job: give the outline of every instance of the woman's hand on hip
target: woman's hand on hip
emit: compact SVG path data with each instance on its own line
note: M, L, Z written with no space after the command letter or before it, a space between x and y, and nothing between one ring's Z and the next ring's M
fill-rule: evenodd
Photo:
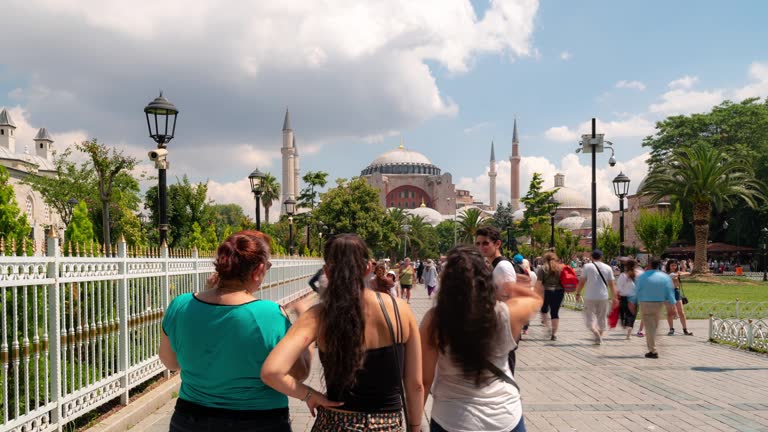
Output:
M324 394L320 393L314 392L311 396L306 402L312 416L315 417L316 415L315 411L317 407L328 407L333 408L342 406L345 403L339 402L330 401Z

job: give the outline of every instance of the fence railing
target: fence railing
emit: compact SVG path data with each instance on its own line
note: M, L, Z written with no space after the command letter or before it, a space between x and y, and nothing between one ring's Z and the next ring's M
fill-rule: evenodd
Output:
M762 281L764 273L762 272L744 272L740 275L737 275L735 271L726 271L722 273L711 273L715 276L724 276L743 277L750 280Z
M119 243L114 257L88 255L62 256L58 238L48 238L45 256L0 256L0 432L61 430L63 425L118 396L121 404L127 404L130 389L165 371L158 357L162 318L169 301L179 294L203 290L207 279L214 271L212 258L200 258L195 250L185 257L170 257L168 248L159 248L155 256L133 257L128 253L124 242ZM272 260L273 265L256 297L285 304L310 292L306 280L323 265L320 259L290 258Z
M738 348L768 353L768 321L764 319L726 319L714 316L710 316L709 321L709 340L713 342L723 343L737 346Z

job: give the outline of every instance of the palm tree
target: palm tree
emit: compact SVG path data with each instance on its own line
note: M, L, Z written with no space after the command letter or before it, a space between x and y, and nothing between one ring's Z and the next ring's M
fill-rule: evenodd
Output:
M279 200L281 187L276 178L269 173L266 173L262 181L262 203L265 213L265 220L268 225L269 222L269 211L274 201Z
M482 223L482 222L485 217L480 209L474 208L464 210L458 218L459 241L472 243L475 237L475 233Z
M746 159L727 154L707 144L698 143L691 146L682 146L671 151L666 160L653 168L646 178L638 193L649 197L656 202L669 196L692 204L695 244L694 273L708 273L706 248L712 209L719 211L732 207L741 201L755 209L759 200L765 200L763 184L755 178L751 162Z

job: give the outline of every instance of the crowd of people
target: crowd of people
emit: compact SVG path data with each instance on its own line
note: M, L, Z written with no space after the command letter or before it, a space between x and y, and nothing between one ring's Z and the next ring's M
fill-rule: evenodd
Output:
M291 431L288 397L304 401L315 419L312 431L419 431L428 394L433 395L429 431L526 431L519 387L515 379L516 351L531 319L539 315L551 341L557 341L559 313L565 294L561 276L567 266L550 251L533 267L521 256L503 257L499 229L481 226L472 245L458 245L437 261L430 259L414 264L408 258L394 266L372 260L364 240L351 233L328 238L324 252L325 264L310 282L320 298L313 304L307 301L294 302L292 315L276 303L254 297L270 267L270 237L256 230L234 233L219 246L215 259L215 271L205 291L180 295L167 307L162 326L160 357L168 369L181 371L182 385L169 430L183 432L215 430ZM600 345L605 331L610 289L612 302L620 308L622 324L630 337L638 310L647 328L648 358L656 358L655 333L663 301L669 304L670 317L680 316L684 332L688 334L682 306L677 303L673 278L654 269L643 273L632 259L626 262L617 282L610 266L602 263L602 252L595 250L590 263L583 265L575 295L584 297L586 326ZM429 297L437 298L419 323L409 306L414 284L423 283ZM322 366L324 390L306 384L315 348ZM680 280L681 271L668 263L668 272Z

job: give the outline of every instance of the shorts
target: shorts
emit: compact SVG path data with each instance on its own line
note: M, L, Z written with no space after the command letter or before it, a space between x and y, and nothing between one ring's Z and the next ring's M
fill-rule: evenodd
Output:
M681 301L681 291L679 288L675 288L674 291L675 300L677 301Z
M404 289L410 290L412 288L412 284L401 284L401 288Z

